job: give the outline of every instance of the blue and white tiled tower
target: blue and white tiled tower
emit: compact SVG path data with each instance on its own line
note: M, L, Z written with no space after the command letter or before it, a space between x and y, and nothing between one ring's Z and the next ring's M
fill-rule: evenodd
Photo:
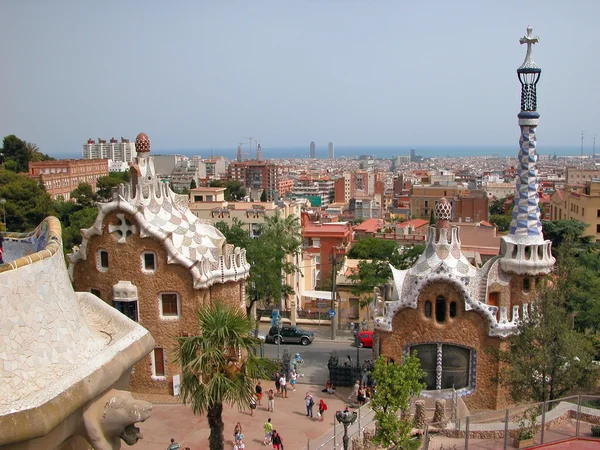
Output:
M551 241L544 240L540 217L537 170L536 135L536 130L539 120L536 89L541 73L541 68L532 60L532 46L539 42L539 38L532 35L532 29L530 25L527 29L527 35L520 39L520 44L527 44L527 51L524 63L516 70L521 84L521 111L518 115L520 129L521 129L518 176L516 185L517 191L514 201L514 207L509 234L502 238L501 251L501 266L504 271L526 275L539 275L549 273L552 269L555 261L551 253Z

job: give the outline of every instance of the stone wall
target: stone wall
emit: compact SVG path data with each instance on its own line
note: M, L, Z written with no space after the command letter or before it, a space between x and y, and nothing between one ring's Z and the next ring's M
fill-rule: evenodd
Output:
M477 352L476 381L475 392L463 398L470 409L497 409L505 406L504 401L498 395L498 387L494 379L497 375L498 364L487 349L497 349L500 343L500 338L489 337L489 323L483 316L474 311L464 311L464 300L454 285L443 282L437 282L427 286L419 293L417 309L407 308L401 310L395 315L392 323L393 329L392 333L379 332L381 337L381 355L400 361L405 347L423 343L445 343L458 345L470 348ZM434 310L430 318L425 317L424 304L427 299L435 305L435 300L438 295L442 295L446 298L448 306L453 300L458 304L455 318L449 318L449 308L447 308L445 322L437 323Z

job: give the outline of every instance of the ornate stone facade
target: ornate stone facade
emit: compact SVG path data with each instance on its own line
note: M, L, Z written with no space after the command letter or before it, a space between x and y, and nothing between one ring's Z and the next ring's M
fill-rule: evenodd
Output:
M491 259L481 268L473 267L461 252L459 227L450 227L451 205L444 197L436 203L436 226L430 227L424 252L409 270L397 270L392 268L394 287L392 300L385 303L377 291L373 302L376 335L374 352L399 362L403 355L416 350L427 375L427 390L437 397L450 397L453 387L471 408L491 409L505 407L507 402L502 388L497 385L498 364L489 351L507 345L510 336L516 332L519 322L528 315L536 292L546 275L551 272L555 261L551 253L551 241L544 240L541 227L536 163L537 159L535 131L539 116L536 110L536 87L541 69L531 60L531 45L537 42L528 28L528 35L520 40L529 46L526 60L518 70L522 86L522 109L519 115L519 125L521 129L517 191L510 233L502 238L501 254Z
M191 213L187 205L187 197L176 194L156 176L153 161L150 155L150 139L141 132L136 142L139 147L135 165L131 169L131 183L118 187L111 202L98 205L99 212L95 224L83 232L83 243L68 256L70 276L76 289L92 292L149 330L157 343L154 351L136 366L131 378L132 391L161 394L173 394L173 377L180 374L180 368L171 361L175 336L193 335L199 332L195 313L204 303L218 301L244 307L244 284L249 272L244 250L227 244L223 235L214 226L199 219Z

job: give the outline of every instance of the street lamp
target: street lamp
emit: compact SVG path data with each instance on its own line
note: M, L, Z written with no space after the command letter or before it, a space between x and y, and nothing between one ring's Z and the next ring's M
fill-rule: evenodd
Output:
M278 352L278 361L280 361L280 351L281 337L282 321L280 316L278 316L276 320L276 325L278 332L277 340Z
M335 416L338 422L342 424L344 427L343 446L344 450L348 450L349 443L348 430L348 426L352 424L356 421L357 417L357 412L349 412L348 407L343 411L337 411Z
M357 325L353 331L354 336L355 340L356 352L357 352L356 359L357 368L360 368L359 357L359 347L360 341L359 336L360 332Z

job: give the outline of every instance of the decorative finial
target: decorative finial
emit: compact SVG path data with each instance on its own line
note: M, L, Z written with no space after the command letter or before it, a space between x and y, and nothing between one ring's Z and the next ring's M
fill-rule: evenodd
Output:
M533 29L530 24L527 28L527 35L523 37L519 40L520 44L527 44L527 51L525 59L523 63L518 69L522 69L539 68L532 59L532 48L533 44L539 43L540 40L538 36L533 37Z

